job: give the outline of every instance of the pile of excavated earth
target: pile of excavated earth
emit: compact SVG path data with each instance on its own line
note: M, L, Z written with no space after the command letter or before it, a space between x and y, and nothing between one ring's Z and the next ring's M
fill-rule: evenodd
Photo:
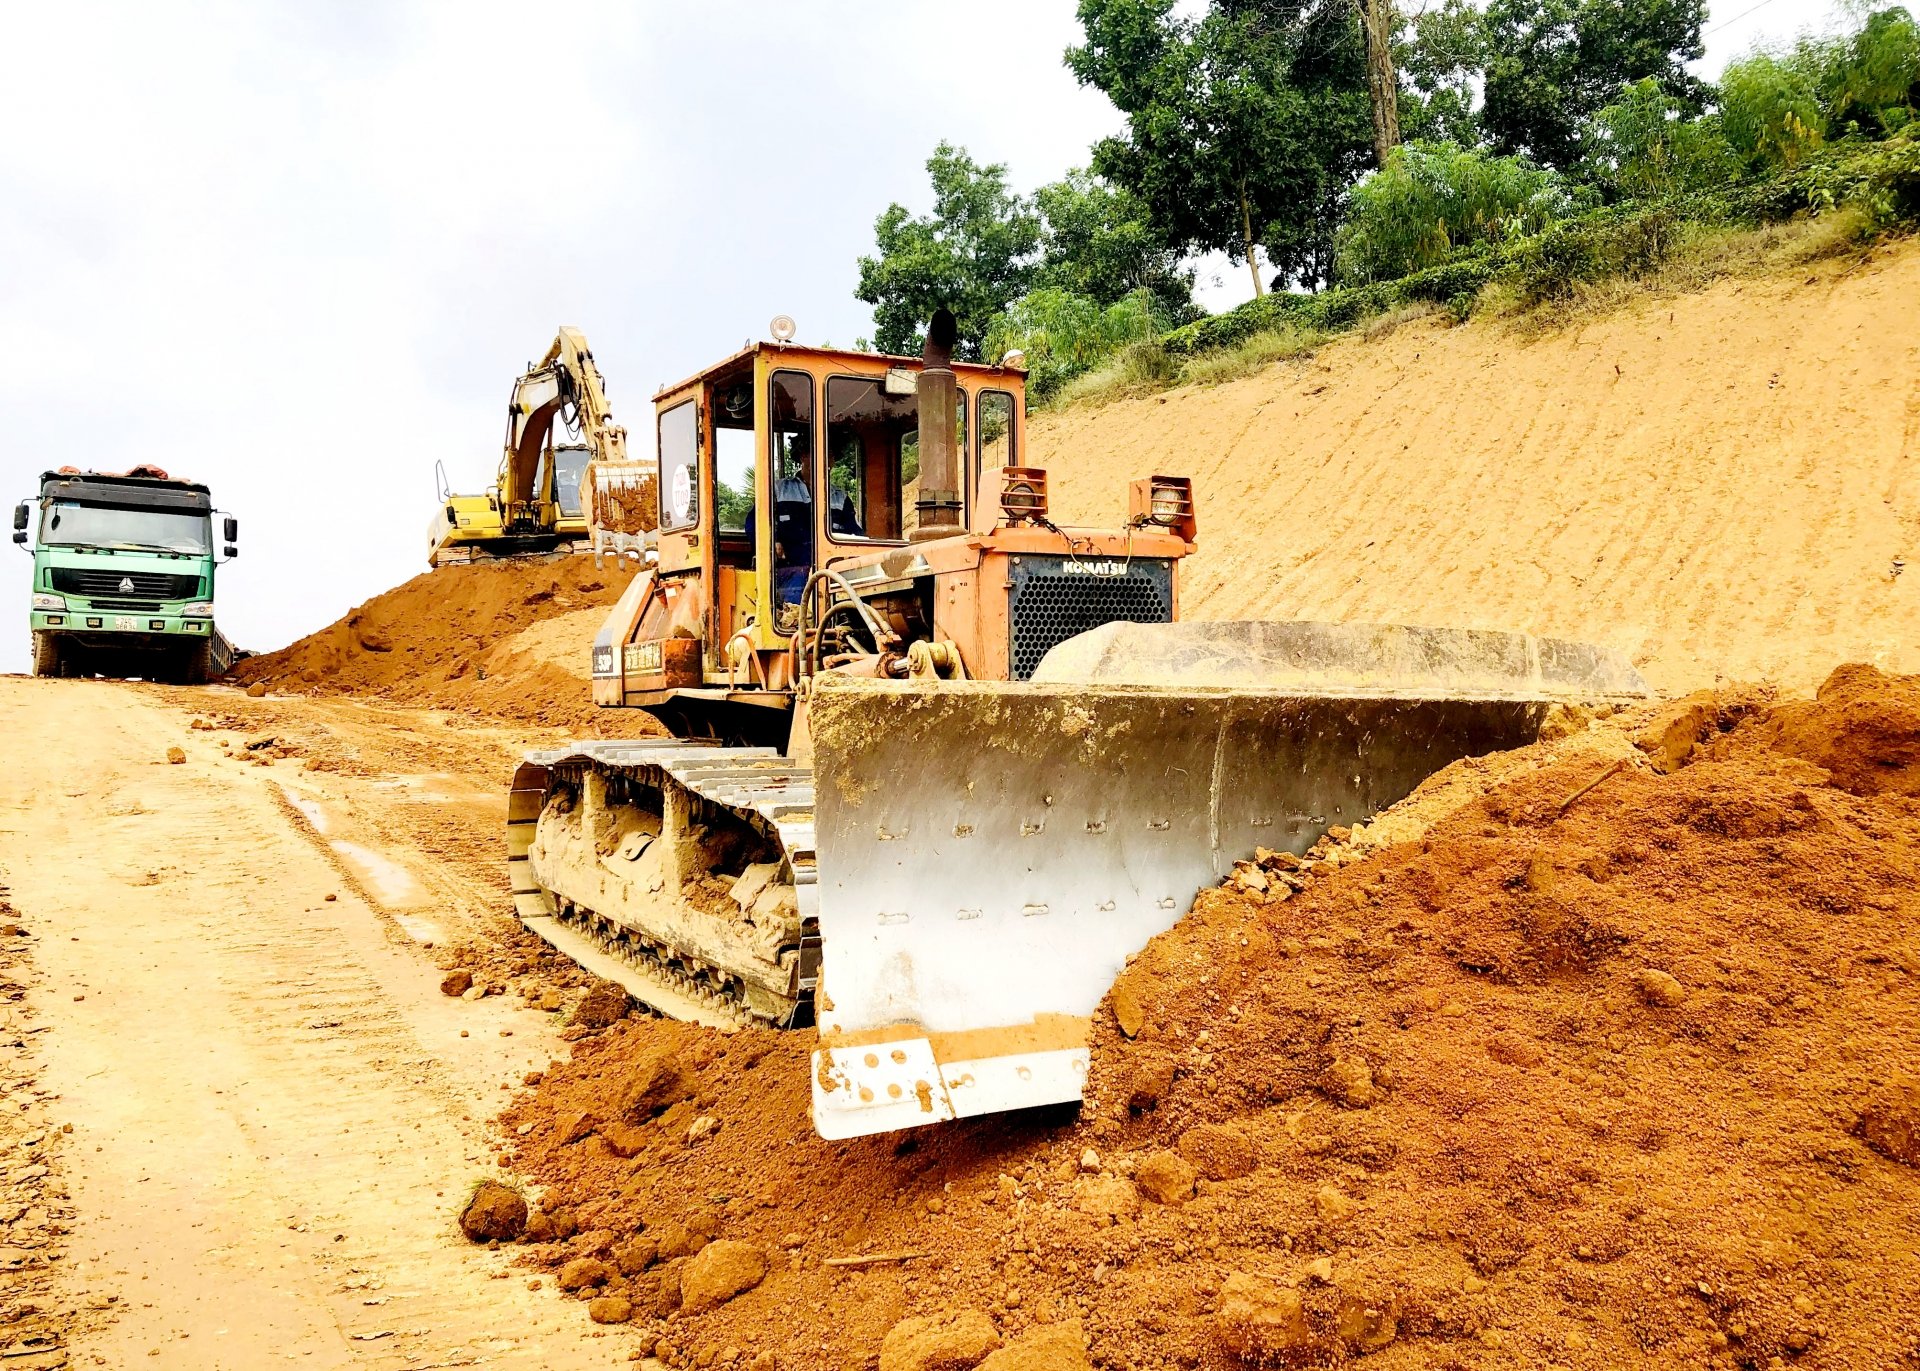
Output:
M1457 764L1360 832L1337 831L1305 857L1259 853L1131 962L1099 1013L1085 1107L829 1144L808 1125L808 1034L722 1033L630 1016L586 1033L502 1116L504 1185L483 1189L495 1237L522 1242L529 1279L555 1283L595 1321L629 1324L669 1367L1130 1370L1365 1364L1380 1367L1894 1367L1920 1352L1920 761L1920 681L1848 666L1807 700L1728 690L1599 718L1569 718L1532 749Z
M630 564L614 561L597 570L588 555L553 555L447 566L420 575L362 605L334 623L275 652L242 660L228 679L277 694L348 694L417 707L454 710L506 721L552 725L613 737L657 732L640 712L597 710L591 700L590 643L631 577Z

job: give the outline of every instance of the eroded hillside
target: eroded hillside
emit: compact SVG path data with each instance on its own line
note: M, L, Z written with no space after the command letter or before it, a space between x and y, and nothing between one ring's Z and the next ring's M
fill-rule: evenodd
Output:
M1057 509L1075 521L1110 521L1123 514L1126 481L1151 471L1191 475L1198 486L1202 549L1187 567L1183 609L1188 616L1317 618L1509 628L1603 642L1627 650L1659 689L1675 693L1723 679L1763 679L1808 689L1843 659L1908 671L1920 667L1920 585L1901 571L1920 545L1920 243L1778 275L1722 282L1696 295L1648 298L1621 311L1546 328L1480 320L1454 329L1435 316L1370 339L1355 337L1244 380L1035 418L1032 455L1049 468Z

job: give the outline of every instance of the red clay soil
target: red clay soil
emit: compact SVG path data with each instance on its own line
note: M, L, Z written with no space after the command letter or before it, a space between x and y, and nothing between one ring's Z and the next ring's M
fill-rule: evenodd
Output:
M1552 751L1413 840L1310 878L1296 895L1221 887L1132 963L1099 1016L1085 1108L831 1144L807 1123L807 1034L721 1036L684 1025L629 1020L583 1041L502 1119L514 1166L544 1191L537 1235L528 1260L605 1281L601 1318L626 1312L669 1365L811 1368L974 1367L981 1346L922 1361L882 1342L901 1318L977 1310L997 1338L1080 1318L1095 1366L1138 1370L1344 1364L1385 1368L1920 1366L1920 680L1851 667L1835 673L1817 699L1750 708L1755 696L1695 700L1696 747L1671 750L1676 770L1628 765L1570 803L1597 768ZM759 1285L702 1313L678 1309L689 1252L716 1234L769 1255ZM904 1253L916 1259L830 1267L824 1258Z
M631 573L615 565L596 571L589 556L558 555L443 567L418 576L356 608L340 620L284 648L240 662L228 679L244 686L263 680L274 694L353 695L421 707L456 710L509 721L550 725L596 736L636 736L658 731L639 711L595 709L585 668L600 611L615 604ZM526 629L561 616L574 616L577 643L531 645L515 641ZM578 662L556 660L555 652L571 649Z

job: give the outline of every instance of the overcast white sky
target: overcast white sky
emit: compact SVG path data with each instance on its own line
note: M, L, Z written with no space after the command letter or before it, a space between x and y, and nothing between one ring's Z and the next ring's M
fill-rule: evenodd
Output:
M0 464L3 503L32 496L40 470L66 464L114 471L144 461L205 482L242 523L241 558L220 574L220 624L243 647L276 648L422 569L438 459L459 489L484 489L496 468L510 382L564 322L585 329L638 453L650 448L650 393L757 335L776 312L795 316L803 340L849 344L871 325L851 289L876 216L891 199L926 207L924 159L942 136L1009 167L1021 190L1058 176L1119 120L1102 95L1077 88L1059 58L1078 36L1071 0L975 0L965 5L703 0L699 3L178 3L1 3L10 54L0 111L0 407L13 416ZM1710 21L1708 72L1756 41L1830 21L1828 0L1727 1ZM25 670L28 557L9 548L0 580L0 672ZM1245 270L1224 268L1216 306L1239 300Z

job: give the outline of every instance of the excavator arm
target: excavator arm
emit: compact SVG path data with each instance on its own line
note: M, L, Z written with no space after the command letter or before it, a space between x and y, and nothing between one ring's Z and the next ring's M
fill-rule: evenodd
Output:
M574 410L594 464L626 461L626 432L613 421L601 377L582 331L563 326L542 359L516 381L509 411L509 423L498 483L508 510L524 508L549 494L535 489L554 417L570 405Z

